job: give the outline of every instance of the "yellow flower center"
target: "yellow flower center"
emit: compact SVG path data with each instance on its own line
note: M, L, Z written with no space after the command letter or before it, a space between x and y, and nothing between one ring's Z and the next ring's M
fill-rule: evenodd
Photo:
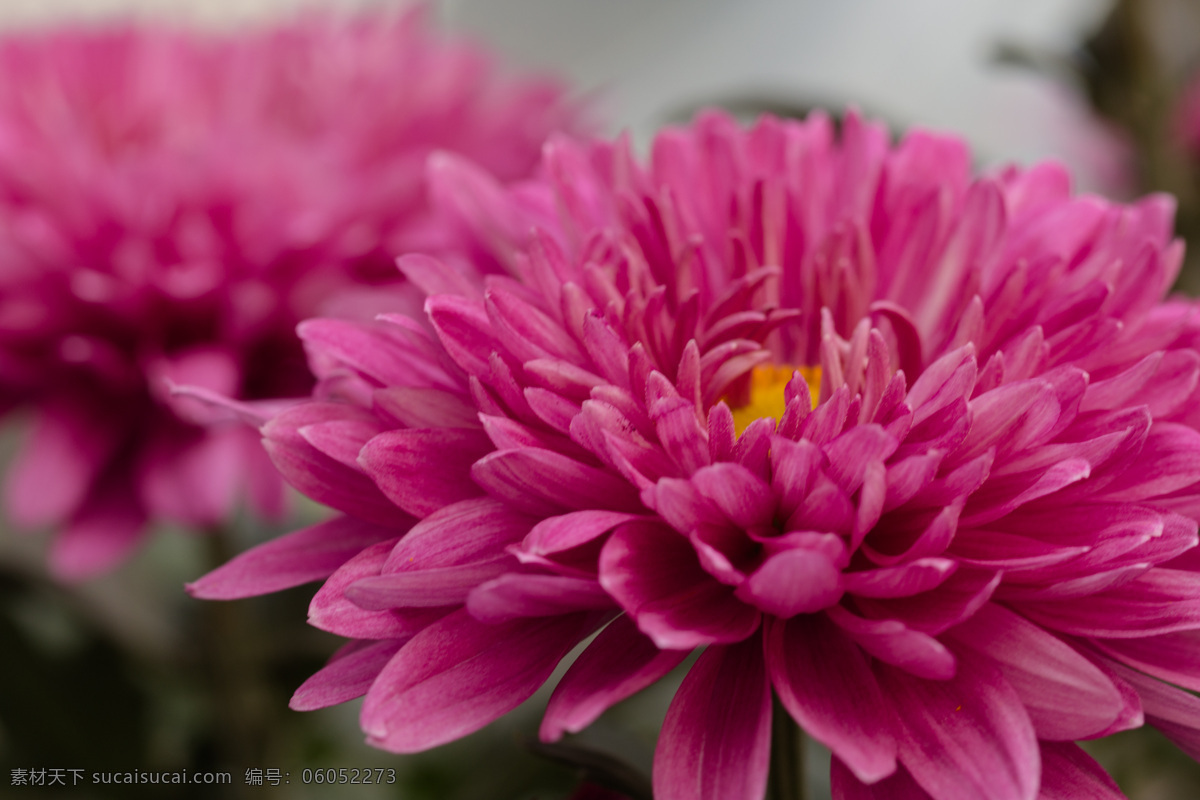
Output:
M772 417L778 421L783 416L786 406L784 391L794 372L798 372L807 384L812 408L816 407L818 401L821 377L821 366L802 367L763 365L753 368L750 378L749 402L732 410L736 431L739 437L751 423L760 418Z

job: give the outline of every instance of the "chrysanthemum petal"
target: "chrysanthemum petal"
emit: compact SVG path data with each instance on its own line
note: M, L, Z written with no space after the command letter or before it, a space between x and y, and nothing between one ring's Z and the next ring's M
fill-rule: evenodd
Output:
M1018 475L1007 478L997 477L990 480L987 485L970 498L959 523L966 527L982 526L995 521L1023 505L1055 493L1066 487L1084 480L1091 475L1092 465L1082 458L1070 458L1055 464L1037 476Z
M573 733L582 730L611 706L657 681L681 663L688 655L688 650L662 650L636 628L629 616L622 615L609 624L579 656L561 679L550 698L539 732L542 741L555 741L568 732Z
M406 642L406 638L376 640L354 639L332 655L328 664L306 680L294 693L288 706L297 711L313 710L330 706L360 697L367 692L381 670L401 646Z
M395 539L400 530L393 528L384 528L347 516L340 516L266 542L240 554L227 563L187 585L190 595L203 599L235 599L270 593L327 577L343 564L367 547L386 539Z
M622 524L637 519L637 515L617 512L592 510L573 512L545 519L534 526L521 544L521 549L531 554L544 555L570 549L587 543Z
M1095 639L1092 643L1104 652L1117 660L1143 672L1194 691L1200 691L1200 630L1186 630L1160 635L1125 639Z
M366 547L335 571L310 601L308 622L315 627L350 638L376 639L408 637L448 613L449 609L422 609L401 614L390 611L365 610L354 604L345 596L345 589L363 578L378 576L384 563L395 544L396 539L389 539Z
M390 502L361 470L349 467L326 455L309 444L298 431L306 425L338 419L353 418L359 414L352 407L319 403L307 403L287 410L263 427L264 445L276 467L288 482L315 499L341 511L382 526L399 526L411 521L411 517Z
M429 626L402 647L379 674L365 698L360 721L373 745L398 753L417 752L451 741L481 728L526 700L550 675L558 661L596 626L596 619L584 613L490 625L476 621L462 609Z
M383 573L434 568L493 561L503 558L506 548L527 534L533 522L531 518L490 498L474 498L447 505L427 516L415 525L386 557L381 569Z
M1075 744L1068 742L1045 742L1041 744L1042 772L1039 800L1125 800L1125 796L1112 778L1094 760Z
M914 410L913 425L918 425L937 412L947 407L956 400L968 398L976 380L977 369L973 347L964 346L941 357L922 371L912 384L907 394L906 401Z
M995 664L1021 698L1039 738L1044 740L1065 741L1089 738L1107 730L1121 712L1123 704L1120 694L1110 681L1089 661L1061 640L999 605L989 602L967 622L954 628L949 635L957 642L969 647Z
M612 475L553 451L531 447L494 451L475 462L470 469L471 477L491 495L529 513L543 514L550 510L576 510L598 508L638 513L641 504L627 483L615 479Z
M595 579L563 575L546 575L509 573L480 584L473 589L466 601L467 610L478 620L491 623L504 622L517 618L554 616L573 612L614 608L615 603Z
M361 468L358 462L359 454L365 444L387 429L380 421L373 419L333 419L328 421L309 424L298 428L297 432L314 448L338 462L353 469Z
M1137 579L1114 588L1078 599L1040 601L1036 603L1015 603L1017 609L1034 621L1048 628L1076 635L1115 638L1134 638L1177 631L1200 629L1200 575L1190 572L1158 568L1144 574Z
M405 368L412 360L420 358L419 354L412 352L393 330L381 325L369 327L337 319L310 319L298 326L297 333L310 347L318 347L325 358L335 358L339 363L352 368L380 385L404 385L410 382L411 371ZM454 384L442 375L442 383Z
M899 442L879 425L870 424L856 427L837 437L824 448L830 463L829 475L845 492L852 493L861 486L867 465L875 461L885 460L894 453Z
M894 618L917 630L936 635L970 618L992 596L1002 579L1002 573L976 569L969 567L961 567L931 592L905 597L892 597L885 601L863 597L855 601L862 611L880 619Z
M1111 663L1107 665L1122 678L1134 686L1142 703L1147 722L1154 725L1194 759L1200 759L1200 697L1174 687L1118 664Z
M374 407L407 428L421 429L426 428L468 428L478 426L478 413L465 394L436 388L401 386L394 386L376 390L372 395Z
M470 481L472 465L491 450L491 442L482 430L469 428L397 430L379 434L366 443L358 456L358 462L384 494L399 507L419 518L448 505L480 495L482 491Z
M1128 475L1121 488L1107 492L1107 499L1115 501L1137 501L1165 494L1200 481L1200 432L1177 423L1157 422L1151 427L1149 436L1139 456L1139 463L1146 465L1134 474Z
M845 634L871 655L883 662L894 665L923 678L934 680L947 680L955 674L957 662L953 654L937 639L923 632L909 628L904 623L893 619L871 620L855 616L839 606L833 606L826 612Z
M830 776L832 796L833 800L929 800L930 795L916 783L908 771L901 763L892 775L877 782L869 784L861 782L845 764L835 756L832 760Z
M947 579L958 566L955 560L943 558L922 558L896 566L846 573L841 578L847 592L863 597L899 597L915 595L933 589Z
M344 591L345 597L361 609L380 611L395 608L427 608L450 607L463 604L471 592L480 584L503 574L510 565L501 559L451 566L404 570L362 578L349 585Z
M431 202L441 211L467 227L479 239L499 246L518 237L522 233L520 216L514 213L504 196L501 187L495 178L470 160L446 151L439 151L431 156L426 165L426 170Z
M771 687L763 658L761 641L756 637L738 645L709 647L697 660L673 699L661 732L655 754L653 780L655 797L665 800L714 800L733 797L761 797L766 788L771 724Z
M715 582L700 565L691 544L677 532L659 523L631 522L617 528L604 546L600 559L600 583L637 622L639 629L663 649L689 649L703 644L742 641L759 627L761 611L735 598L731 588Z
M1018 695L994 666L978 658L959 655L959 668L954 678L946 681L922 681L901 670L883 667L877 670L882 688L897 711L899 757L916 781L936 800L954 800L970 796L990 800L1033 800L1037 796L1041 766L1035 733Z
M488 369L487 355L496 350L498 345L490 334L486 312L480 302L454 295L433 295L426 302L426 312L446 351L458 366L470 374L486 373Z
M766 660L772 683L784 706L807 733L824 744L864 782L873 783L891 774L896 769L896 745L884 697L870 668L868 658L825 615L813 614L768 624L765 631Z
M738 464L724 463L703 468L695 473L691 480L699 494L710 499L718 507L728 520L738 527L748 528L769 523L773 509L774 498L768 485L749 470Z
M767 557L759 567L736 588L735 594L739 599L781 619L787 619L797 615L817 612L837 602L844 592L839 565L824 552L806 547L797 547L783 550Z

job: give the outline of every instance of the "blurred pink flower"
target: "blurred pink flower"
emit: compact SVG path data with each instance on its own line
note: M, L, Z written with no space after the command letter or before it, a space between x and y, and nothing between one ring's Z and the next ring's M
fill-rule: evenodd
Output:
M0 172L0 411L32 410L32 432L8 475L6 505L14 523L60 528L50 565L63 578L81 578L109 569L128 554L155 519L199 527L220 523L243 491L254 509L269 516L281 513L282 486L252 433L237 425L204 430L196 424L203 405L170 395L169 380L251 401L308 394L312 384L293 326L313 313L372 317L377 307L419 309L420 297L400 283L392 253L418 247L439 251L445 235L430 221L423 183L425 157L435 149L464 153L503 182L530 174L548 133L579 118L559 87L545 79L499 77L493 60L474 46L439 38L417 14L338 20L310 17L272 29L209 37L149 27L31 33L0 40Z
M1172 122L1174 139L1184 150L1192 155L1193 159L1200 158L1200 73L1190 81L1179 97Z
M320 379L314 401L283 411L262 428L273 462L295 487L346 515L262 545L190 585L196 597L239 598L325 578L309 609L312 625L353 639L295 693L293 708L312 709L365 695L360 721L370 743L398 753L427 749L479 729L530 697L571 649L600 629L555 688L540 731L550 741L585 727L611 705L656 681L703 647L669 708L654 757L655 796L669 800L760 798L766 786L773 690L803 730L832 749L835 798L1121 797L1110 777L1072 742L1151 723L1198 756L1200 668L1200 582L1196 520L1200 513L1200 327L1194 304L1162 300L1178 269L1183 247L1170 239L1172 201L1154 196L1128 206L1071 194L1067 175L1054 163L971 178L970 155L960 140L918 131L891 147L883 127L848 116L838 137L825 116L794 123L765 118L747 131L717 113L659 135L644 167L624 141L585 145L559 137L545 149L542 178L506 189L458 157L431 159L434 203L492 257L472 264L405 255L400 268L427 296L424 314L394 313L371 325L313 319L300 327Z

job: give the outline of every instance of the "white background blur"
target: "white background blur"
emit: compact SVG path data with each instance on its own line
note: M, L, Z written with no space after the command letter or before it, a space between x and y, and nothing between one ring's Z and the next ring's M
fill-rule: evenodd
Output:
M445 26L485 39L516 63L552 69L586 90L598 90L611 128L630 128L642 143L663 121L700 104L736 97L765 97L783 102L825 103L838 108L850 102L901 127L919 125L960 132L969 139L984 165L1013 160L1025 163L1052 155L1069 164L1083 189L1111 188L1118 170L1107 136L1096 129L1071 93L1039 76L993 63L992 54L999 41L1015 42L1038 51L1066 53L1101 19L1109 4L1103 0L544 0L434 0L429 3ZM0 26L7 28L134 15L193 21L208 25L238 25L307 7L342 9L396 5L396 0L15 0L0 0Z

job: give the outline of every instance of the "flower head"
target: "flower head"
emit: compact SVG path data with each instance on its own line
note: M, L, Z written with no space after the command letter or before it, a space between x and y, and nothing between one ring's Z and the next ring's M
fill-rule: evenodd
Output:
M492 60L475 48L432 35L418 15L334 20L315 17L247 33L208 37L149 27L21 34L0 41L0 128L0 411L36 409L32 433L9 475L6 506L15 523L61 527L50 561L60 576L81 577L107 569L127 554L153 519L206 527L227 517L240 486L261 513L279 512L282 487L250 431L234 426L206 431L197 425L200 404L170 396L169 381L197 386L246 401L308 394L312 384L293 326L314 313L374 316L375 306L419 308L420 298L401 285L391 254L418 246L438 251L447 237L428 214L422 167L430 151L447 150L468 156L503 182L525 176L535 166L544 136L561 125L576 126L578 114L548 80L497 78Z
M1200 689L1200 577L1196 555L1200 470L1200 327L1192 303L1162 300L1180 264L1181 244L1170 241L1171 201L1155 196L1129 206L1071 194L1064 170L1051 163L972 178L968 150L956 139L917 131L892 147L883 128L848 115L838 136L823 115L800 122L764 118L748 130L715 112L657 137L647 165L631 156L627 140L589 145L558 138L545 150L542 178L505 190L454 156L430 162L438 208L476 241L473 263L407 255L400 268L427 295L423 314L393 313L370 325L314 319L300 328L320 377L315 401L286 410L262 428L269 453L289 482L345 516L258 547L191 586L199 597L242 597L325 577L310 607L311 624L353 639L295 694L294 708L314 708L365 694L361 722L371 743L398 753L425 749L474 731L527 699L571 649L599 629L552 693L540 733L548 740L585 727L609 706L651 684L703 647L668 710L655 755L654 791L662 798L760 798L765 788L773 694L808 734L831 747L836 798L1120 796L1110 778L1073 743L1151 722L1196 754L1200 701L1178 687Z

